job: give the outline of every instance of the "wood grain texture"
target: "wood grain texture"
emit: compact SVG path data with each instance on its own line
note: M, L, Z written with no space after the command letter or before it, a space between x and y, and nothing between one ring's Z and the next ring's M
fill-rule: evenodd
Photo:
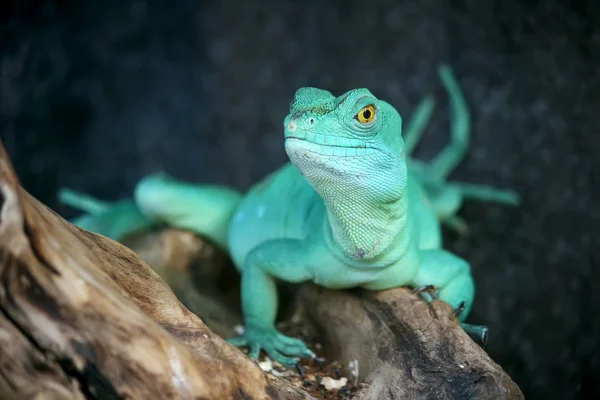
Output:
M188 232L167 229L143 234L125 241L129 248L111 240L75 227L36 200L20 187L4 148L0 145L0 373L0 398L100 399L310 399L311 395L286 381L265 374L239 350L223 340L241 320L239 313L230 307L227 297L209 288L226 273L219 265L219 257L203 239ZM447 304L437 301L429 305L403 288L379 292L327 290L308 284L300 287L297 294L298 313L311 329L319 333L330 360L336 359L345 364L358 361L359 379L364 382L355 399L523 399L521 391L502 369L460 329Z
M440 300L428 304L404 288L376 292L327 290L307 283L299 288L297 314L324 343L328 360L340 360L343 365L358 361L359 381L365 382L363 389L356 394L357 399L520 399L524 396L518 387L497 363L460 328L456 319L450 318L452 308ZM193 291L181 295L189 299L203 297L194 288L180 282L190 282L191 268L199 266L190 254L198 254L198 249L209 244L188 232L168 229L132 238L126 242L167 280L174 283L175 293L181 293L184 289ZM214 313L204 312L206 323L210 328L223 326L221 314L232 315L231 323L238 320L222 301L214 300L207 305ZM203 268L208 267L213 279L218 279L218 273L208 264L203 264ZM201 309L205 303L192 301L190 308ZM163 268L169 264L173 268Z
M524 399L521 391L500 366L493 362L481 347L474 342L460 327L455 318L450 318L452 310L448 304L438 300L428 304L403 287L379 292L356 291L352 293L329 290L312 285L305 285L300 292L301 303L309 317L315 322L324 341L324 347L329 350L329 356L346 363L358 361L359 377L369 383L356 395L362 399Z
M0 391L7 398L30 398L31 394L41 393L43 398L160 399L300 399L310 397L282 381L270 379L238 349L225 342L208 328L199 318L182 305L164 281L131 250L113 241L75 227L40 203L20 187L4 148L0 145L0 316L0 339L16 345L3 346L0 355Z
M312 332L316 332L323 343L328 360L339 360L344 365L358 361L359 380L364 382L363 389L356 394L357 399L521 399L523 395L518 387L504 371L459 326L456 319L450 318L452 308L440 300L428 304L404 288L376 292L327 290L311 284L300 286L297 302L299 308L296 312ZM199 265L190 254L198 254L198 248L209 245L201 238L184 231L167 229L149 233L127 240L128 244L168 281L173 282L175 293L192 290L181 295L189 299L202 297L193 286L183 282L190 282L191 269ZM237 316L219 298L207 304L213 313L204 312L204 320L210 328L222 326L222 314L233 316L231 322L238 321ZM201 267L208 267L213 279L218 279L218 274L208 262ZM191 301L190 308L203 309L203 301ZM173 268L163 268L169 264Z

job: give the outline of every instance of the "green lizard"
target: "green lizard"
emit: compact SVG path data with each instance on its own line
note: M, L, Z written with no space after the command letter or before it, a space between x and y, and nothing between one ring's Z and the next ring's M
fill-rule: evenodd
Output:
M354 89L336 98L328 91L315 88L301 88L296 93L284 122L285 150L291 161L256 184L244 195L232 189L216 185L199 185L179 181L164 174L151 175L142 179L135 188L134 198L113 203L105 202L65 189L60 192L60 200L89 213L72 222L84 228L118 240L132 233L161 224L190 230L202 235L229 252L241 275L242 308L245 325L243 335L228 339L233 345L249 347L249 357L256 359L262 349L273 359L286 366L297 366L296 357L314 357L313 352L299 339L285 336L276 329L277 295L276 280L297 283L311 281L324 287L339 289L361 287L367 290L380 290L403 286L413 287L417 293L428 293L427 300L438 298L450 304L464 329L485 339L487 328L464 323L473 303L475 289L469 263L461 258L442 248L440 220L456 228L456 213L464 197L515 204L519 200L514 193L486 187L444 181L463 155L468 141L468 125L464 125L464 102L449 68L442 66L439 73L449 93L455 114L452 135L453 143L429 164L408 159L408 153L415 147L431 108L431 103L423 102L404 142L402 135L402 118L393 106L377 98L368 89Z

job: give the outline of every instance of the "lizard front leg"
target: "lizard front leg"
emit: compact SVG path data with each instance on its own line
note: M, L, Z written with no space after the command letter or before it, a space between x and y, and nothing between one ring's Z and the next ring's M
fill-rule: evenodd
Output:
M435 286L438 290L435 296L451 305L454 309L454 315L458 317L461 327L468 333L474 336L485 345L487 338L487 327L474 325L464 323L472 307L475 293L475 287L470 266L465 260L445 250L439 249L423 250L419 252L419 267L416 275L411 284L419 290Z
M302 340L283 335L276 329L275 324L278 302L275 278L292 283L298 283L310 280L313 276L310 266L307 264L309 249L305 243L297 240L284 239L270 241L262 244L250 252L245 261L242 272L241 288L242 308L245 322L244 333L240 336L228 339L228 342L237 346L249 346L249 357L256 360L262 348L272 359L287 367L297 366L297 362L293 357L308 357L315 358L314 354Z

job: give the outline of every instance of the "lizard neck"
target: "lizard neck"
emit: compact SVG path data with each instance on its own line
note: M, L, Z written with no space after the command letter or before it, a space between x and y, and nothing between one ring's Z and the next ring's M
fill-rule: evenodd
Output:
M408 199L407 194L406 165L398 159L395 163L386 163L385 168L364 168L358 176L355 171L346 172L338 170L328 179L322 179L322 183L313 186L323 200L327 210L325 239L333 246L338 248L346 256L357 261L363 260L367 261L379 258L388 250L395 240L405 229L407 219Z

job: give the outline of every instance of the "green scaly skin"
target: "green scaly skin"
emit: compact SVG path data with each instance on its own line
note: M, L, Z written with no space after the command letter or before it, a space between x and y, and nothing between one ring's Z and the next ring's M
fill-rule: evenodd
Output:
M276 279L292 283L310 282L332 289L361 288L379 291L404 285L431 294L427 299L438 298L450 304L461 323L468 316L476 292L468 262L442 248L440 220L460 230L462 221L455 216L464 198L496 201L511 204L518 203L518 197L512 192L458 182L446 182L446 178L464 156L469 137L468 111L449 68L442 66L439 71L450 96L454 114L451 144L429 164L407 158L416 145L433 107L430 98L420 105L403 142L401 116L390 104L377 98L367 89L354 89L338 97L323 89L301 88L296 93L284 122L285 149L291 161L259 182L244 195L226 187L186 183L161 174L147 176L136 186L134 199L109 204L65 189L60 192L61 201L89 212L73 222L82 227L119 240L131 233L161 224L190 230L207 237L230 254L241 275L242 306L246 328L241 336L229 339L235 346L248 346L250 358L257 358L262 348L274 360L286 366L297 366L297 357L315 357L302 340L283 335L276 328L277 296ZM359 122L359 111L370 104L374 107L375 117L371 122ZM464 329L483 338L487 328L460 323Z

